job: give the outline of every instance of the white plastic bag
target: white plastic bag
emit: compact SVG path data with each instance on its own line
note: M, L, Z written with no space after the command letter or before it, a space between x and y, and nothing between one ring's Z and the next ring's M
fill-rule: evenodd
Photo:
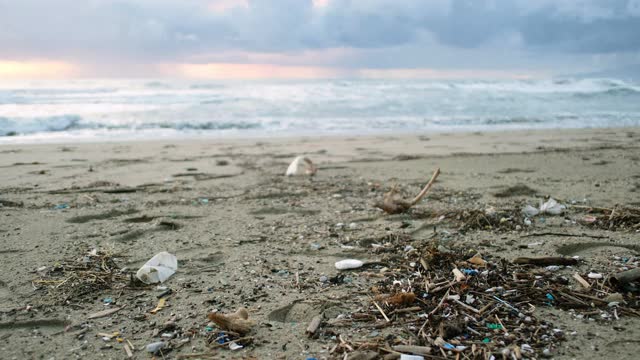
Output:
M536 208L530 205L526 205L522 210L522 213L528 217L533 217L539 214L540 211Z
M551 198L543 204L541 200L539 209L536 208L530 205L526 205L522 210L522 213L527 217L532 217L543 214L558 215L562 214L566 207L565 205L560 205L555 199Z
M543 213L547 213L553 215L559 215L563 212L566 207L565 206L560 204L555 200L551 197L548 201L540 205L540 212Z
M153 257L140 268L136 274L136 277L146 284L161 283L165 281L177 271L178 265L176 256L166 252L160 252Z

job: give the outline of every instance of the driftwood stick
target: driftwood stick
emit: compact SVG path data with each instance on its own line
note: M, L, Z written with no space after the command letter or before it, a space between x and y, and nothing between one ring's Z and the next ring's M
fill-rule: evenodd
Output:
M623 285L634 281L640 279L640 268L637 268L625 271L616 274L612 276L610 281L617 285Z
M440 168L437 168L434 172L430 180L421 191L411 202L412 206L419 202L428 192L439 175L440 173Z
M573 278L581 284L587 290L591 288L591 286L580 274L576 273L574 273L573 276Z
M519 257L512 262L515 264L523 264L543 266L556 265L576 265L578 262L578 260L572 258L560 257L543 257L539 258Z
M87 317L89 319L94 319L103 317L111 315L117 312L125 307L126 306L120 306L122 307L118 307L105 310L97 312L92 314Z
M374 301L372 302L379 311L388 323L390 320L385 313L381 307Z
M320 325L322 320L322 316L321 315L317 315L313 317L306 330L306 334L310 337L311 337L315 334L318 329Z
M401 353L409 353L417 355L428 355L432 352L432 348L430 347L425 346L403 345L395 345L397 346L393 346L393 350L394 350Z
M428 192L434 183L437 177L441 173L439 168L435 170L435 171L430 180L420 192L413 200L409 201L402 199L397 199L395 196L396 189L395 185L390 191L384 194L382 201L378 201L373 205L389 214L399 214L407 211L421 200Z
M452 271L455 277L455 281L458 282L465 280L466 276L457 268L454 268Z

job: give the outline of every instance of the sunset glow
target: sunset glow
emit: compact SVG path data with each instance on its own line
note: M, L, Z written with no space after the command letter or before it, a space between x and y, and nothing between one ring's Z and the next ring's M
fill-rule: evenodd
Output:
M211 64L181 64L173 66L165 66L164 68L168 75L172 72L176 72L175 75L190 78L234 79L306 79L329 78L336 77L341 74L341 70L331 68L304 66L288 66L268 64L244 64L222 63L215 63Z
M0 61L0 79L25 79L42 78L49 79L70 77L74 75L74 66L68 63L56 61Z

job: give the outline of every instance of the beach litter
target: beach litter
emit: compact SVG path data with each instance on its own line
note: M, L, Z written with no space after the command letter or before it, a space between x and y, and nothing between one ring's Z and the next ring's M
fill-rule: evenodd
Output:
M519 258L511 262L491 254L480 254L464 246L448 246L446 250L435 242L427 245L412 244L417 251L406 253L402 251L407 245L399 242L386 252L383 260L393 269L392 276L385 276L371 286L372 297L368 303L338 319L328 319L320 332L315 332L315 338L323 339L323 334L335 334L339 327L372 328L381 329L403 325L403 329L411 333L410 337L395 337L391 343L381 337L359 341L347 339L341 335L335 339L336 343L330 354L337 358L350 356L364 349L407 357L456 358L482 359L499 358L536 358L555 355L565 338L567 330L559 329L546 319L537 317L535 311L542 306L568 310L575 316L600 320L628 316L640 317L639 305L632 294L618 290L619 284L611 284L601 279L591 278L586 273L562 266L577 267L584 263L573 258L555 257ZM565 276L558 274L568 268L575 274L574 279L582 279L580 289L574 289ZM541 266L558 266L557 271L544 271ZM636 270L629 278L637 279Z
M559 215L563 213L567 206L558 203L555 199L551 198L545 202L540 201L540 205L538 209L530 205L526 205L522 210L522 213L528 217L534 217L538 215L546 214L553 215Z
M346 260L342 260L335 263L335 268L339 270L346 270L359 268L363 266L364 262L360 260L354 259L344 259Z
M154 354L158 353L159 352L167 347L167 343L162 341L158 342L156 342L148 344L145 348L147 352Z
M297 176L301 175L312 176L316 174L317 168L313 162L308 158L304 156L297 156L290 164L287 169L285 175L288 176Z
M148 261L137 271L136 276L138 279L146 284L161 283L165 281L177 271L178 265L176 256L166 252L160 252L153 257Z
M40 267L37 272L38 278L31 281L35 291L46 291L49 296L41 300L44 302L51 301L55 303L65 304L71 299L76 300L86 296L92 295L97 291L124 287L129 280L128 273L118 265L117 261L121 255L108 250L92 249L82 255L70 259L57 262L51 266ZM107 305L114 304L113 298Z
M640 208L636 207L615 206L612 208L606 208L586 206L573 206L578 209L584 209L590 214L583 217L580 222L590 227L611 230L625 230L640 231Z

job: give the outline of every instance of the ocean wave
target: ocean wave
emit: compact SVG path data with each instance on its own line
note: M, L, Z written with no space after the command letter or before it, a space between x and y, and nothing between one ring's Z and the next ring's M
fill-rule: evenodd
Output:
M540 80L500 81L487 81L457 82L451 84L453 88L465 91L480 91L508 93L534 93L538 94L551 93L549 94L558 93L590 94L607 93L613 95L625 93L640 93L640 87L636 84L617 79L597 78L589 78L587 79L562 79Z
M203 83L199 84L192 84L190 87L190 89L220 89L225 87L225 85L223 84L214 84L206 83Z
M518 129L551 127L640 126L640 87L638 83L613 79L565 79L542 80L476 81L442 81L345 80L284 82L207 82L145 79L138 80L44 83L35 85L30 83L0 84L0 134L4 141L19 141L5 136L33 134L37 137L60 137L97 133L115 137L122 133L139 134L189 134L216 135L261 133L274 134L364 132L371 130L398 131L415 131L481 129Z
M22 134L28 134L42 132L56 132L67 131L78 128L82 118L77 115L61 115L63 116L40 117L29 119L15 119L3 117L0 117L0 136L10 136Z
M215 122L212 121L208 122L200 122L190 123L186 122L151 124L145 124L144 128L148 129L151 128L168 128L180 130L245 130L262 128L262 124L257 122Z
M514 125L541 124L553 121L553 119L536 118L532 117L514 116L516 117L490 117L486 118L480 117L446 117L442 118L440 117L432 119L425 119L425 123L429 123L441 126L468 126L489 125L493 126L508 125Z
M0 136L7 136L24 135L37 133L58 132L87 129L126 130L130 130L134 131L141 130L163 129L188 130L246 130L263 128L263 124L259 122L243 121L213 121L175 122L149 122L125 121L117 123L111 122L103 122L85 119L77 115L65 115L61 116L40 117L28 119L0 117Z

